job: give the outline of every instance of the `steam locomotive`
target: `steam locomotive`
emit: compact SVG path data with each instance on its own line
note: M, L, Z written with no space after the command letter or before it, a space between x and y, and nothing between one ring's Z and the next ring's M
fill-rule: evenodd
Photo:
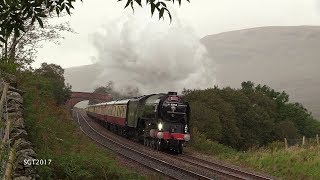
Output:
M88 106L86 109L87 115L97 120L108 129L118 134L134 140L136 141L143 142L145 146L149 146L157 150L172 150L180 154L181 154L186 143L190 140L189 125L190 108L188 103L183 101L182 97L178 96L176 92L169 92L166 94L164 93L147 95L130 99L107 102Z

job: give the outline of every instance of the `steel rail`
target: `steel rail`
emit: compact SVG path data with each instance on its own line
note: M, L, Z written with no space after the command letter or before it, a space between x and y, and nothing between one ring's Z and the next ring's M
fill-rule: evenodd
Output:
M160 170L155 168L153 168L144 164L139 163L138 161L133 158L131 158L117 151L113 151L115 152L119 155L131 160L143 166L148 169L150 169L157 172L174 179L177 179L175 178L165 174ZM77 117L79 126L81 131L87 136L91 139L99 144L104 147L110 150L114 150L112 149L108 146L101 142L90 136L89 133L85 132L82 128L79 120L78 114L77 112Z
M175 159L179 159L179 160L197 167L201 167L202 168L208 172L213 172L213 174L224 176L224 177L232 179L242 179L240 180L249 179L270 180L275 179L269 177L242 170L236 168L221 164L216 162L208 161L192 156L184 154L182 156L174 156L166 153L160 152L161 153L167 156L169 156ZM79 114L84 118L81 113ZM189 157L187 158L182 158L184 157ZM194 160L192 162L191 158L192 159Z
M187 175L196 179L213 179L213 178L202 175L195 172L190 171L179 167L169 163L162 160L157 159L151 156L124 145L117 142L108 137L105 136L96 130L90 125L86 119L81 113L77 112L77 117L79 113L80 115L85 122L90 128L92 130L101 137L121 147L137 154L144 157L149 159L155 162L157 162L163 165L182 172L183 174ZM170 178L179 179L175 177L160 170L159 169L148 166L140 162L129 156L126 156L124 153L116 152L138 163L148 167L149 168L170 177ZM80 129L88 136L95 141L107 148L110 149L109 147L96 139L90 136L88 133L84 132L83 128ZM80 123L79 118L78 116L78 123ZM81 123L80 126L81 128Z
M184 155L182 156L187 158L185 159L181 157L175 157L185 162L199 166L203 167L203 168L214 171L220 174L229 176L230 178L237 179L241 179L245 180L246 179L269 180L273 180L273 178L268 177L257 174L250 172L242 170L236 168L221 164L217 162L208 161L192 156L184 154ZM216 168L220 168L220 169L216 169ZM220 170L222 169L226 169L224 170ZM193 162L192 160L193 158Z

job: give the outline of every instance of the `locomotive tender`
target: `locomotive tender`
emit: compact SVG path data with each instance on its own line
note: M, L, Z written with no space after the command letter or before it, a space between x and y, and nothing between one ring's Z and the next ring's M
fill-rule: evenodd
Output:
M144 143L145 146L149 146L158 150L163 150L167 149L176 151L178 153L182 153L185 142L190 141L189 126L189 120L190 108L188 103L183 101L183 99L174 92L165 93L147 95L136 98L102 103L88 106L86 109L88 116L98 120L104 126L109 130L113 131L121 135Z

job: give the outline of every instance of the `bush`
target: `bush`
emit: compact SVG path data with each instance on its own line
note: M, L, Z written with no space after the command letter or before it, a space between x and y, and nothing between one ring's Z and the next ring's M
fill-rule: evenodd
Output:
M37 167L41 179L145 179L136 173L131 172L123 168L119 168L114 159L113 154L97 147L93 142L80 131L76 124L72 119L68 111L59 105L56 100L52 90L54 82L50 81L43 76L29 72L24 72L19 81L19 87L26 92L23 96L24 98L24 113L26 125L29 137L34 146L34 148L38 155L37 159L52 159L51 165L41 166Z
M284 92L277 92L267 86L255 85L250 82L242 82L242 89L233 89L229 87L221 89L217 87L201 90L184 90L184 99L190 103L191 109L191 116L190 123L191 127L197 128L206 138L239 150L247 150L251 148L265 146L270 143L285 138L296 138L304 135L307 137L313 137L317 134L320 134L320 122L313 118L309 112L300 103L289 103L289 96Z

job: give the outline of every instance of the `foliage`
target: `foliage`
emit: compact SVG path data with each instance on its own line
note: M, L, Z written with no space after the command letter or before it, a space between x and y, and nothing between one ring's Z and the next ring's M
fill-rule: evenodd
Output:
M131 172L123 168L118 167L112 155L104 150L99 148L88 138L81 132L75 123L71 118L69 112L56 102L60 100L55 93L63 91L62 82L64 81L63 74L63 70L60 66L52 64L42 64L41 68L34 71L25 71L21 73L18 79L19 88L25 91L24 97L24 113L26 125L29 137L32 142L39 159L52 159L52 164L45 166L38 166L38 172L41 179L144 179L140 175Z
M1 48L0 56L3 58L7 58L12 59L15 63L19 64L19 69L21 70L28 69L29 67L36 57L37 49L41 48L43 42L51 42L58 43L58 40L63 38L60 33L63 32L69 32L74 33L74 31L70 28L69 23L59 23L55 25L51 25L49 22L49 17L43 19L43 29L38 25L30 25L26 28L25 32L22 33L20 37L15 36L14 34L9 37L5 46ZM7 62L9 61L4 61Z
M206 138L207 137L196 128L192 128L192 135L191 144L191 148L194 149L199 152L208 153L219 156L219 157L223 159L227 158L231 158L233 156L237 153L237 151L229 147L223 145L211 140Z
M3 1L5 0L0 0L0 42L7 43L8 39L13 32L14 37L20 37L21 33L26 31L28 26L33 25L36 20L41 27L45 26L44 25L43 20L48 17L49 14L55 13L58 15L66 11L69 15L71 14L70 10L74 8L73 5L76 0L11 0ZM159 14L159 18L163 17L165 11L167 12L171 21L171 16L170 12L167 8L165 1L146 0L146 5L150 7L152 15L156 9ZM130 7L134 8L134 3L142 6L141 0L127 0L125 7L132 6ZM177 0L180 5L182 0ZM174 3L174 0L166 0ZM123 1L119 0L117 1Z
M165 0L165 1L160 0L146 0L146 4L149 5L150 5L151 14L153 15L155 10L157 10L159 14L159 19L163 18L164 12L166 12L171 20L172 18L170 11L167 8L167 6L165 2L166 1L170 1L170 2L174 3L176 1L174 0ZM140 0L124 0L127 1L125 7L126 8L130 5L133 10L134 10L134 3L135 3L142 7L142 1ZM181 5L182 1L183 0L175 0L178 1L179 5ZM190 0L185 0L188 2L190 2ZM124 1L122 0L117 0L120 1Z
M1 0L0 3L0 28L1 26L0 35L0 39L4 44L9 36L13 33L18 37L20 36L21 32L25 32L27 27L30 25L33 25L36 20L42 28L43 26L43 19L47 17L49 13L55 11L58 15L65 10L70 15L70 9L73 8L73 4L76 0L68 0L64 1L58 0L11 0L7 1ZM30 20L30 24L28 23Z
M0 73L2 72L11 74L15 74L18 68L20 67L19 64L18 64L13 61L4 60L0 60Z
M69 84L65 85L64 70L59 65L53 64L42 63L40 68L34 71L35 75L39 76L41 80L40 82L41 82L38 86L45 91L49 92L49 93L54 99L57 104L60 105L64 104L70 97L71 91L71 87Z
M221 89L217 87L204 90L183 90L185 98L190 104L192 112L190 125L196 128L207 138L237 149L245 150L257 146L263 146L277 140L283 140L284 137L289 138L296 138L304 135L307 137L314 137L316 133L320 134L320 123L312 117L310 113L300 103L293 103L289 102L289 95L284 92L278 92L265 85L263 86L259 85L255 86L251 81L242 83L241 89L233 89L229 87Z

